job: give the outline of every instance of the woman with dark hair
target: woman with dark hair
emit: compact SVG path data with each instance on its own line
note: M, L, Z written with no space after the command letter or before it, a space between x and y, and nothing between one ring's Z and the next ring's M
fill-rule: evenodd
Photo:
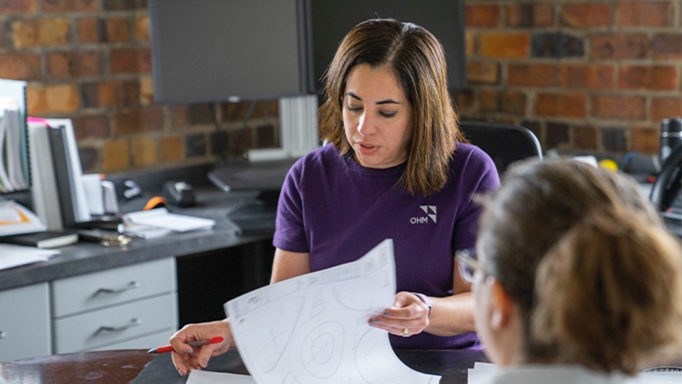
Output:
M502 369L486 383L528 383L541 382L564 383L618 383L637 373L648 363L661 361L661 354L682 351L682 251L677 240L666 231L654 209L638 190L636 185L624 176L575 161L552 160L543 162L533 161L509 169L499 190L485 200L477 242L478 261L458 252L464 279L473 282L476 327L485 346L486 355Z
M473 247L480 208L472 201L472 196L494 190L500 183L494 164L483 151L464 142L457 124L457 116L448 93L445 57L441 45L433 35L422 27L389 19L373 19L359 24L343 39L325 76L327 99L320 109L322 138L329 143L300 159L289 171L280 195L274 241L276 248L271 283L356 260L386 238L393 238L398 289L393 306L367 320L371 325L389 331L393 348L467 348L477 344L473 323L473 305L469 285L460 280L453 250ZM191 351L187 342L213 334L226 335L224 344L206 346L191 353L173 353L173 360L181 373L204 366L211 354L222 353L230 347L232 339L227 320L218 322L187 326L170 340L176 351Z

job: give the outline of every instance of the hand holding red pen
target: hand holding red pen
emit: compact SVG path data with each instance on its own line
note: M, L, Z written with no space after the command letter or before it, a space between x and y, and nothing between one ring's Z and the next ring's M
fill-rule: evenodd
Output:
M211 357L219 355L225 352L234 345L230 327L229 320L225 320L196 324L188 324L171 337L170 342L173 350L172 355L172 361L179 373L184 376L192 369L200 370L206 367ZM206 344L202 341L200 346L194 346L190 343L210 339L215 337L222 337L224 341Z

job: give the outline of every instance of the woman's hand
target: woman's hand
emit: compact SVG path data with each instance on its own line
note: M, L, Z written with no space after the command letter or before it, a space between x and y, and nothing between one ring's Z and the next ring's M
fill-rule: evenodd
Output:
M395 297L393 307L385 310L381 315L371 317L367 322L372 326L385 330L394 335L406 337L421 333L429 324L429 310L428 306L412 293L406 292L398 292Z
M219 355L227 351L234 343L230 327L229 320L225 320L198 324L189 324L185 326L171 337L170 343L174 350L172 353L172 361L181 376L185 376L191 369L201 370L207 366L210 357ZM221 343L204 345L200 347L191 347L187 343L198 340L209 339L216 336L221 336L225 339Z

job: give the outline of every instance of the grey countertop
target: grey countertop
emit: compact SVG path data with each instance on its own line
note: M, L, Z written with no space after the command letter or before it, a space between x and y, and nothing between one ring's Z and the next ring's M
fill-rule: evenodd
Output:
M60 254L53 257L48 261L0 271L0 290L8 289L127 265L168 257L188 255L235 246L266 238L266 236L243 237L238 235L226 216L229 211L240 204L253 200L256 194L252 192L243 192L225 193L212 186L196 187L197 206L190 208L169 208L172 212L213 219L217 222L213 229L183 233L176 233L156 239L135 239L126 246L105 247L96 243L83 242L60 248Z

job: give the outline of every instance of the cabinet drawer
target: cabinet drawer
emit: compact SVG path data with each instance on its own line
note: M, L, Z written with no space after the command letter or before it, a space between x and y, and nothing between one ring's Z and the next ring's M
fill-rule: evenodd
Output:
M150 335L138 337L134 338L134 339L114 344L96 348L95 351L113 350L136 349L149 349L169 344L170 337L174 334L177 329L174 328Z
M9 290L0 291L0 362L31 357L50 355L50 328L48 284L43 283Z
M151 334L166 329L171 329L175 327L177 320L177 295L173 293L100 310L54 320L53 324L55 353L68 353L92 349L109 344L125 341L139 336Z
M175 259L171 257L159 260L69 278L57 280L52 283L53 317L58 318L144 298L176 291Z

